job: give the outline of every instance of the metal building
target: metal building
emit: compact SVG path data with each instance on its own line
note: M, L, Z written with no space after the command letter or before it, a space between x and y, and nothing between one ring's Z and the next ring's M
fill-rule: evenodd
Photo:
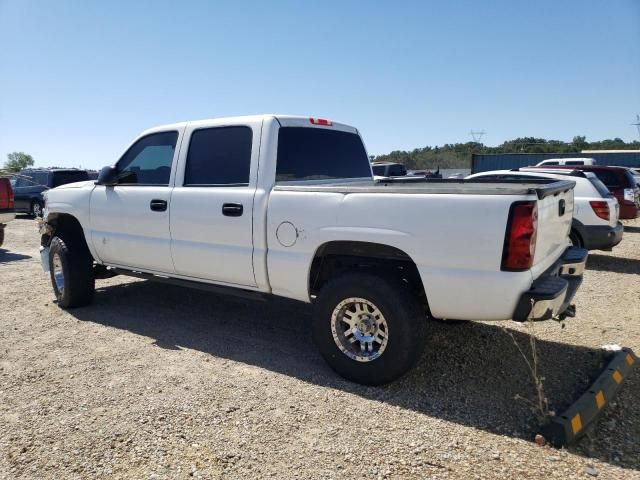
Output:
M578 153L566 153L562 154L546 153L517 153L495 154L472 154L472 173L494 170L509 169L527 166L532 166L544 160L552 158L570 158L583 157L594 158L598 165L604 165L634 167L640 167L640 150L585 150Z

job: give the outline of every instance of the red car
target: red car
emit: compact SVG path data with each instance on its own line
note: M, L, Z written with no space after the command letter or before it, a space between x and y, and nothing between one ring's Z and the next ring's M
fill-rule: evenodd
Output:
M8 178L0 178L0 247L4 240L4 229L7 223L15 218L14 207L14 196L12 187Z
M620 207L619 219L633 219L637 217L640 212L640 188L633 174L629 168L614 166L583 165L557 166L545 165L545 169L555 168L579 170L593 172L617 199Z

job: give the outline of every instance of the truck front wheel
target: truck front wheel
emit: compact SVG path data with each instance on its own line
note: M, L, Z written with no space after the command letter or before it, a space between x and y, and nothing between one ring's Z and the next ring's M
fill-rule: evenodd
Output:
M393 381L413 367L420 357L426 341L426 314L414 294L402 282L390 281L371 274L348 273L329 281L320 291L316 301L313 324L314 341L324 358L335 371L347 379L366 385L379 385Z
M58 304L62 308L71 308L86 305L92 301L95 288L95 281L93 273L93 260L84 242L73 239L65 239L56 236L51 240L49 255L49 268L53 288Z

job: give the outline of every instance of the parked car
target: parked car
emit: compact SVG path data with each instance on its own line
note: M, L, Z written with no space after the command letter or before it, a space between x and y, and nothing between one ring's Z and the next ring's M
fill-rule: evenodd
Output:
M407 175L407 170L404 165L399 163L385 162L373 162L372 167L373 175L380 177L401 177Z
M276 295L314 304L313 337L324 358L342 376L366 384L382 384L399 377L416 363L426 343L427 318L482 320L543 320L574 315L572 298L581 282L588 251L569 246L575 181L550 179L494 184L469 180L441 180L419 183L375 182L365 148L356 128L324 119L303 117L263 115L188 122L157 127L143 132L114 165L102 169L97 182L75 183L47 191L44 218L40 220L43 268L48 271L59 307L68 308L91 303L96 275L105 271L254 298Z
M90 179L86 170L75 169L26 169L19 172L15 177L14 189L15 199L15 211L18 213L27 213L35 217L41 216L44 203L42 193L52 188L71 183Z
M524 179L568 178L575 181L573 219L570 235L570 240L574 246L583 247L589 250L610 250L622 241L624 228L622 223L618 221L619 209L618 201L592 172L584 172L580 170L542 169L517 168L512 170L503 170L484 172L466 177L494 181Z
M555 158L553 159L547 159L536 164L536 166L551 166L556 165L565 166L588 165L596 165L596 160L592 158Z
M8 222L9 222L15 218L14 207L14 196L12 187L9 178L5 177L0 177L0 247L4 243L5 229Z
M620 207L620 219L633 219L637 217L640 212L640 188L629 168L624 167L612 166L599 166L577 165L575 166L551 166L548 168L571 168L580 170L593 172L618 200Z

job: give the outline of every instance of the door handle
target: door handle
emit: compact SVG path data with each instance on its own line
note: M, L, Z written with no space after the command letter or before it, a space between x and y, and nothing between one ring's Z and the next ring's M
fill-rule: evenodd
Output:
M238 217L243 214L243 205L238 203L224 203L222 207L222 211L223 215L227 216Z
M153 211L162 212L167 210L167 200L153 199L150 203L150 209Z

